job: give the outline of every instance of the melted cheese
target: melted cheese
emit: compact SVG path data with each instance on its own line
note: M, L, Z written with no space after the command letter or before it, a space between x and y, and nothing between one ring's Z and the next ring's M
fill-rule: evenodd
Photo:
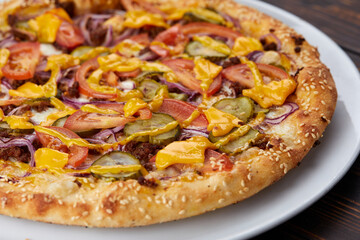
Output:
M257 50L262 51L263 49L262 45L258 39L249 37L238 37L235 41L234 45L232 49L232 53L231 56L245 56L251 52L255 51Z
M127 117L134 115L138 110L142 109L147 107L147 103L141 99L139 98L133 98L126 102L126 103L124 107L124 116Z
M164 74L165 79L169 82L178 82L178 80L175 73L172 70L172 69L165 65L161 63L157 62L148 62L144 61L141 66L140 65L142 71L157 72L163 72Z
M210 107L210 108L204 111L204 113L209 123L208 128L207 126L208 131L212 131L212 133L215 137L220 136L222 136L228 133L235 127L239 127L241 122L239 119L232 115L228 113L223 112L213 107Z
M53 14L49 13L46 13L39 16L34 19L29 20L28 23L31 29L37 33L38 40L41 42L46 43L51 43L55 42L57 32L62 22L60 18Z
M167 98L168 98L168 90L166 86L161 86L158 90L156 94L152 100L152 101L148 103L149 109L154 112L155 112L160 108L162 104L164 99Z
M255 86L250 89L243 89L243 95L251 98L259 104L262 108L268 108L274 105L283 105L286 99L296 88L297 84L293 79L284 79L280 81L271 81L270 83L266 84L263 83L262 75L254 62L250 61L244 57L240 60L247 64L251 71L254 79Z
M146 47L136 42L129 39L126 39L115 46L112 50L112 52L117 52L122 53L120 54L127 57L136 56L137 56L140 51Z
M140 28L147 25L162 27L168 28L169 26L165 22L162 16L158 14L154 14L147 12L143 10L135 10L131 11L127 11L125 15L125 20L123 24L124 27L133 28Z
M157 169L162 170L176 163L191 164L203 163L205 156L205 151L208 147L213 149L216 147L205 137L201 136L197 136L184 141L180 141L174 142L168 145L157 153L156 158L155 164Z
M184 128L188 127L196 118L200 116L201 112L197 109L195 110L194 110L190 116L185 120L181 123L181 126Z
M87 105L83 105L80 109L81 111L86 112L92 113L107 114L118 114L120 113L116 111L111 109L100 108L95 105L91 104L85 104Z
M225 137L216 142L215 145L218 149L219 148L224 145L225 145L230 142L235 140L242 136L244 136L251 128L251 127L247 125L242 125L244 126L241 126L233 132L228 135Z
M0 79L3 76L1 68L6 65L7 62L10 55L10 51L9 50L4 48L5 49L0 49Z
M30 118L27 116L21 116L11 115L13 116L8 116L3 119L8 123L8 124L11 129L33 129L34 127L34 125L32 123L28 122Z
M37 168L43 168L52 169L57 168L62 169L68 162L69 154L48 148L41 148L37 150L36 151L34 155L35 161L35 163Z
M212 83L214 78L218 76L222 69L222 67L215 64L203 58L197 57L194 62L195 64L194 70L196 79L200 80L201 81L200 86L202 90L206 93ZM203 95L206 97L206 94Z

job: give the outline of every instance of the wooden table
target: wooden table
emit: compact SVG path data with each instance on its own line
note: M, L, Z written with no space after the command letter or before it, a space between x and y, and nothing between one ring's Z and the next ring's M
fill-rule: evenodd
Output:
M254 240L271 239L336 239L343 240L360 239L360 155L349 171L341 181L328 193L305 211L281 225L261 235L254 238ZM309 22L324 32L339 44L342 49L349 55L356 65L360 70L360 0L266 0L264 1L288 11L296 15ZM354 111L360 111L360 109L354 109Z

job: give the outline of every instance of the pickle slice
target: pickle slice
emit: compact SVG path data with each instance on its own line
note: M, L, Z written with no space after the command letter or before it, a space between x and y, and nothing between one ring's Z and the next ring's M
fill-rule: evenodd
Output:
M235 116L243 122L245 123L249 121L249 119L253 116L254 110L254 103L250 98L246 97L242 97L238 98L229 98L223 99L215 103L213 106L214 107L224 112L231 114Z
M256 130L251 128L244 136L242 136L235 140L230 142L225 145L221 145L219 149L223 152L230 154L238 153L243 151L250 147L252 143L256 141L260 136L261 134ZM218 137L214 137L211 132L209 135L209 140L214 143L227 136L228 134L224 136ZM229 134L235 131L236 129L235 127Z
M132 155L131 154L119 151L114 151L104 155L95 161L92 165L93 166L105 166L126 165L140 165L140 164L139 160ZM115 173L104 173L100 174L98 173L94 173L92 170L92 173L95 177L100 178L108 178L119 179L123 180L131 178L136 178L140 176L140 174L138 171L130 172L122 172L114 174Z
M228 56L215 50L211 48L206 47L199 42L197 41L193 41L188 44L187 45L185 51L188 55L195 57L196 56L200 56L205 58L211 61L218 61L226 58Z
M135 133L140 132L148 131L156 129L163 127L172 122L176 120L169 115L160 113L153 113L151 119L143 120L138 120L134 122L126 124L124 128L124 132L127 137ZM178 125L177 127L167 132L154 136L144 136L136 137L133 141L144 142L148 142L152 144L161 145L165 145L170 143L176 140L180 134L180 128Z
M7 134L7 135L14 136L20 136L26 134L30 134L35 130L31 129L14 129L10 128L10 127L7 122L0 122L0 131Z
M143 100L147 102L151 101L155 96L158 89L160 88L161 84L153 80L147 79L141 82L139 87L138 88L143 94L144 95Z

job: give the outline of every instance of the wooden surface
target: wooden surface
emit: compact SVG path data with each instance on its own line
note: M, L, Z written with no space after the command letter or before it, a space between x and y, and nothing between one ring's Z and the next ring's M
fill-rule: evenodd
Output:
M356 240L360 239L360 155L350 170L342 180L327 194L317 202L300 214L281 225L261 235L254 238L254 240L273 239L323 239ZM263 0L266 2L279 7L296 15L309 22L324 32L339 44L345 52L349 55L356 65L360 70L360 0Z

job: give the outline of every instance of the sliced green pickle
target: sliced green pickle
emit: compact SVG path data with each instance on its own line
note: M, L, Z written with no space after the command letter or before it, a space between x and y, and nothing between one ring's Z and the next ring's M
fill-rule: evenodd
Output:
M140 132L148 131L156 129L163 127L172 122L176 120L169 115L160 113L153 113L151 119L143 120L138 120L134 122L126 124L124 128L124 132L127 137L135 133ZM180 134L180 128L179 126L167 132L158 135L152 136L144 136L136 137L133 141L144 142L148 142L152 144L161 145L165 145L170 143L176 140Z
M0 131L9 135L14 136L20 136L26 134L30 134L35 130L31 129L11 129L7 122L0 122Z
M143 100L149 102L147 101L151 101L155 96L158 89L160 88L161 84L153 80L146 79L141 82L139 87L138 88L143 94L144 95Z
M66 121L69 116L70 115L63 117L56 120L52 125L53 126L60 127L64 127L64 125Z
M222 25L222 22L220 21L214 20L216 19L211 19L205 16L206 15L199 14L195 12L189 11L191 12L186 12L183 17L186 20L192 22L206 22L215 24ZM208 9L207 9L204 11L212 11Z
M140 161L132 155L131 154L119 151L115 151L108 153L101 157L92 164L92 166L106 166L127 165L140 165ZM90 170L95 177L100 178L115 179L119 179L123 180L131 178L136 178L140 176L140 175L139 171L125 172L126 171L114 174L110 172L106 173L99 174L94 171Z
M144 71L135 78L133 79L137 82L141 82L145 80L153 80L157 78L163 74L162 72L156 71Z
M189 55L194 57L196 56L200 56L205 58L211 61L218 61L226 58L228 56L215 50L211 48L205 46L199 42L197 41L193 41L186 45L185 52Z
M256 130L251 128L244 136L242 136L235 140L230 142L225 145L221 145L219 149L223 152L230 154L238 153L243 151L250 147L252 143L256 141L260 136L261 134ZM218 137L214 137L211 132L209 135L209 140L214 143L227 136L228 134L224 136ZM235 131L236 129L235 127L229 134Z
M93 49L95 48L91 46L81 46L76 48L71 52L71 55L75 57L79 57L87 53Z
M229 98L223 99L215 103L213 106L214 107L222 111L233 115L245 123L253 116L254 110L254 103L250 98L246 97L241 97L237 98Z
M188 99L188 95L183 93L169 93L169 97L175 99L183 101L186 101Z

